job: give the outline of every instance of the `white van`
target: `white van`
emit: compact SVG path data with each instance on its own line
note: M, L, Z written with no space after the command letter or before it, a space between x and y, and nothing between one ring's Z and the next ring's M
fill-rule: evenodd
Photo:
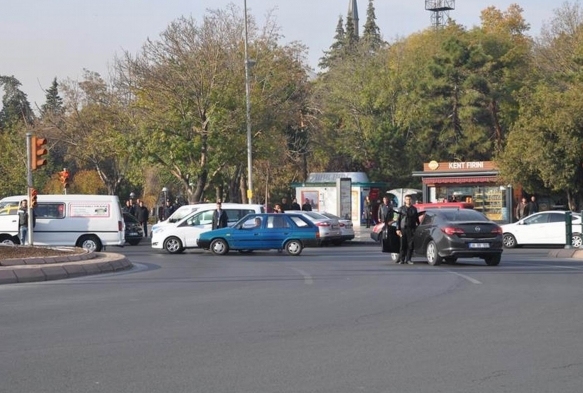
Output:
M125 242L124 223L120 203L117 196L105 195L71 195L38 195L38 204L35 209L36 223L33 233L33 239L34 245L50 246L72 246L81 247L91 251L100 251L107 245L123 246ZM19 244L17 210L21 200L27 199L27 195L5 197L0 200L0 243Z
M162 226L175 223L179 221L194 211L198 210L202 206L208 205L206 204L195 204L193 205L184 205L179 207L170 217L165 220L157 222L156 224L152 225L151 230L152 232L158 228Z
M176 223L169 223L165 225L159 226L152 230L152 247L156 249L164 249L170 253L181 253L187 248L198 248L197 241L201 233L212 230L213 215L216 209L216 203L209 203L196 205L197 209ZM254 204L222 203L221 208L226 212L228 219L228 224L232 225L240 219L250 213L264 213L264 205Z

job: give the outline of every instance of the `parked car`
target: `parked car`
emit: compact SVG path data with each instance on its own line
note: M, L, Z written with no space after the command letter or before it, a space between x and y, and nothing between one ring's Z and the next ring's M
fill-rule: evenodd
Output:
M238 250L243 253L259 250L267 250L271 249L284 250L290 255L299 256L305 247L315 247L320 245L320 233L317 226L301 214L282 214L263 213L259 214L249 214L238 222L232 227L223 228L201 233L198 239L198 246L203 249L210 249L214 255L223 255L232 250Z
M473 203L459 202L436 202L434 203L418 203L414 204L420 214L424 212L425 210L430 209L473 209L474 207ZM380 241L380 237L384 224L380 223L374 226L371 232L370 237L375 241ZM394 209L397 210L397 208Z
M346 241L354 239L355 235L352 221L348 219L344 219L335 215L331 213L325 212L321 212L319 213L331 219L337 219L339 222L341 239L340 239L338 245Z
M143 229L141 225L137 219L132 215L128 213L123 213L123 217L125 225L125 238L126 242L133 246L138 245L143 237Z
M514 223L502 225L503 235L503 243L505 247L512 248L523 245L564 245L566 242L566 236L565 211L554 210L536 213L528 216ZM581 215L578 213L572 213L572 233L571 242L572 246L577 248L583 246L583 239L581 225Z
M414 232L414 256L425 256L430 265L440 265L443 261L453 263L459 258L483 258L487 265L494 266L500 263L503 250L502 241L502 228L481 213L471 209L427 209L424 213L420 224ZM391 258L396 262L397 254L391 254Z
M312 211L296 211L290 210L286 212L300 214L304 216L310 220L319 228L320 232L320 239L322 240L322 244L329 244L329 243L338 245L342 243L342 237L339 220L335 218L330 218L318 212Z

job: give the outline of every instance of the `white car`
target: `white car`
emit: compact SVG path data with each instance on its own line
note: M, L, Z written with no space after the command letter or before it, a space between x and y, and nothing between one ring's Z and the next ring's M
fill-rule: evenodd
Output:
M566 241L566 234L565 211L545 211L530 215L522 219L515 223L501 225L503 232L503 243L506 248L511 248L523 245L565 245ZM581 223L581 215L578 213L572 213L572 236L571 240L572 246L577 248L583 246L583 241Z
M201 233L212 230L212 221L216 208L216 204L200 204L197 209L177 222L159 226L152 230L152 248L159 249L164 249L171 254L183 252L187 248L198 248L197 241ZM250 213L264 213L263 205L253 204L223 203L222 208L227 214L229 226L233 225L242 218Z
M320 238L323 244L331 243L337 245L341 244L343 242L339 220L335 218L330 218L318 212L312 211L302 211L286 210L285 213L297 213L303 215L315 224L319 228Z
M341 236L341 242L354 239L355 235L352 221L348 219L344 219L335 215L331 213L325 212L321 212L319 213L331 219L336 219L339 221Z

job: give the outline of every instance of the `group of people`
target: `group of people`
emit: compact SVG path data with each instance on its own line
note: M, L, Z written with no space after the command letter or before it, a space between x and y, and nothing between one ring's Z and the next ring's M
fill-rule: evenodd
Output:
M404 199L404 205L400 207L395 211L388 197L384 197L382 203L379 207L378 220L386 225L383 231L383 251L390 252L395 252L398 247L399 257L396 264L413 264L412 259L414 243L414 234L415 230L420 223L419 214L416 208L412 203L412 197L408 194ZM396 230L392 225L396 218ZM398 240L394 239L398 236Z
M516 208L515 215L516 219L519 220L535 213L539 212L539 206L535 196L533 194L527 203L527 198L523 196L518 204Z
M148 237L148 228L149 212L148 208L144 205L143 201L138 198L135 201L131 200L127 200L125 205L122 209L123 213L127 213L135 217L139 222L143 229L144 237Z
M312 211L312 205L309 199L306 198L303 204L300 206L296 198L293 198L292 203L288 205L287 198L283 197L280 203L274 204L273 211L275 213L283 213L288 210L297 211Z

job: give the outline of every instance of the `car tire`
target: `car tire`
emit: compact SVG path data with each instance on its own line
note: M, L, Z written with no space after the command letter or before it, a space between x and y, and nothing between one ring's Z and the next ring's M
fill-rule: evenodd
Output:
M572 244L573 248L581 248L583 245L583 235L578 233L572 235Z
M229 252L229 247L227 242L223 239L219 238L220 239L215 239L211 242L210 247L211 252L216 255L224 255Z
M77 242L76 246L84 249L90 252L100 252L103 248L102 244L100 240L97 236L93 235L85 235L87 236L82 236Z
M391 262L395 263L399 260L400 254L398 253L390 253L390 258Z
M19 239L17 237L13 237L6 235L4 236L0 236L0 242L1 244L10 245L12 246L20 243Z
M428 244L426 248L426 257L429 265L434 266L440 265L442 261L442 259L438 254L437 245L432 239Z
M501 254L495 254L497 255L493 255L485 257L485 261L488 266L498 266L501 260Z
M517 247L517 243L516 239L512 234L508 233L504 233L503 236L503 243L504 247L509 248L513 248Z
M302 243L298 240L289 240L285 245L285 249L288 254L292 256L298 256L302 253L303 247Z
M180 239L174 236L171 236L164 241L164 245L163 246L166 251L171 254L175 254L182 253L184 250L182 243Z

